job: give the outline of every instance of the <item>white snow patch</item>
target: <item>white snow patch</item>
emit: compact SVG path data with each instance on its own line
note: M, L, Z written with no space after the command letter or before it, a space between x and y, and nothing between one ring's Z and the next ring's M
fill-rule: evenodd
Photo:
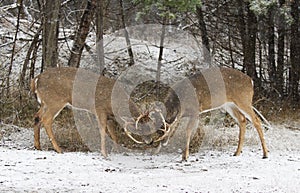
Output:
M229 145L218 150L213 148L207 149L200 149L199 153L191 155L188 162L180 163L180 154L175 152L170 154L164 153L154 156L143 154L110 154L109 160L103 159L100 153L88 153L76 152L60 154L53 152L32 150L33 132L29 129L18 129L9 136L4 135L0 149L0 192L19 192L294 192L298 192L300 185L300 151L299 130L290 130L277 125L273 130L266 132L266 137L270 151L269 159L261 159L262 153L260 149L259 141L253 142L246 141L243 153L238 157L232 156L235 147ZM227 132L223 132L224 136L232 137ZM252 131L246 136L252 135ZM223 131L214 131L218 133Z

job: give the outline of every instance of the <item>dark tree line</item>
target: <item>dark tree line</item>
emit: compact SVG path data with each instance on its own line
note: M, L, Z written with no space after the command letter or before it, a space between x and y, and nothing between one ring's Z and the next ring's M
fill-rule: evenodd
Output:
M203 2L201 9L198 13L198 18L203 22L201 29L205 26L207 31L201 35L207 34L210 44L211 52L216 55L217 62L223 65L239 68L253 78L258 89L266 91L268 95L284 99L288 98L298 102L299 98L299 68L300 70L299 55L300 36L299 27L299 1L295 0L291 1L280 0L263 5L251 4L256 1L232 0L234 1L216 1L212 0Z
M16 1L10 0L0 0L1 25L11 26L10 34L1 33L0 41L1 57L0 63L1 73L0 85L1 95L1 114L5 114L3 108L12 107L15 100L25 101L24 97L28 92L30 79L38 73L49 67L53 67L65 65L79 67L82 53L85 48L89 52L91 47L85 42L88 35L94 35L97 42L96 62L102 73L104 66L103 34L120 29L124 29L128 26L144 23L167 23L176 26L182 26L200 40L208 52L205 61L209 63L213 62L221 66L225 66L239 69L246 73L254 79L256 89L264 96L281 101L288 99L295 105L299 104L300 94L300 26L299 15L300 9L299 0L258 1L254 0L249 1L239 0L207 0L201 2L197 0L189 1L185 0L160 2L156 1L124 0L88 0L84 1L66 0L55 1L41 0L20 0ZM123 30L127 41L128 66L133 65L134 60L127 31ZM24 61L18 61L16 57L22 48L28 50ZM74 42L69 46L68 53L62 53L61 45L71 39ZM22 66L16 81L12 80L12 69L18 66ZM19 38L20 33L30 36L30 38ZM20 21L26 23L26 27L20 26ZM13 27L12 20L16 21L17 26ZM8 49L11 54L5 54ZM36 61L41 61L41 64L36 64Z

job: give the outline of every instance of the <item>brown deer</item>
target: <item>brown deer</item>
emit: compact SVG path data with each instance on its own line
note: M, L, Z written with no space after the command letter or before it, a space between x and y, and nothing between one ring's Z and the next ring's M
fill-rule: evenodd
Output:
M182 159L187 160L189 153L189 148L190 140L193 128L196 126L199 113L207 112L216 109L222 108L230 114L237 122L240 129L238 146L234 155L236 156L240 155L244 141L247 119L252 122L259 135L263 151L263 158L267 158L268 152L263 134L260 120L254 111L255 110L252 104L252 100L254 92L253 87L253 83L250 77L237 70L229 68L212 68L203 71L175 84L172 91L166 96L165 105L169 110L162 124L167 124L167 129L161 129L165 134L155 141L164 141L165 145L170 137L175 131L174 127L170 129L178 117L189 117L190 119L186 128L186 142L185 149L183 152ZM194 96L189 95L191 89L194 94ZM261 115L257 110L257 114ZM189 83L191 87L187 86Z
M41 149L40 142L40 128L43 123L47 134L54 148L57 152L61 153L62 151L55 139L52 128L52 124L55 118L65 106L69 105L73 107L86 110L96 115L101 138L101 152L104 157L107 157L105 142L106 131L107 129L115 142L116 139L115 134L107 126L107 121L109 117L114 117L111 104L111 95L115 82L115 80L102 76L93 73L82 69L67 67L63 67L59 68L51 68L34 78L31 83L31 91L36 94L37 99L41 106L34 119L35 120L34 131L34 147L39 150ZM127 100L131 105L132 108L133 103ZM134 112L134 113L138 113L136 108ZM130 135L127 130L126 133Z

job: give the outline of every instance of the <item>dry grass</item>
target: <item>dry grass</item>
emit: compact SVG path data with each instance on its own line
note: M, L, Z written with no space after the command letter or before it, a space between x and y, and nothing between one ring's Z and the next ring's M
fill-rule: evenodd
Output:
M55 120L53 126L53 130L57 141L60 146L65 152L80 151L88 151L88 149L82 140L75 125L72 109L64 109L60 114ZM42 149L49 150L53 150L52 144L51 143L47 136L45 131L43 127L42 129L41 136L41 143Z
M271 122L278 124L292 121L296 120L300 120L300 103L298 102L293 102L289 100L283 100L279 101L274 99L269 99L264 98L254 101L254 106Z

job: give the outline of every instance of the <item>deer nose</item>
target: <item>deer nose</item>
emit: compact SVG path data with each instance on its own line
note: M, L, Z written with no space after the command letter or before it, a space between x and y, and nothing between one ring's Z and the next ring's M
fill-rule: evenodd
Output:
M152 138L151 140L148 144L147 142L147 145L153 145L154 142Z
M145 143L148 145L152 145L154 142L152 138L150 137L148 137L144 139Z

